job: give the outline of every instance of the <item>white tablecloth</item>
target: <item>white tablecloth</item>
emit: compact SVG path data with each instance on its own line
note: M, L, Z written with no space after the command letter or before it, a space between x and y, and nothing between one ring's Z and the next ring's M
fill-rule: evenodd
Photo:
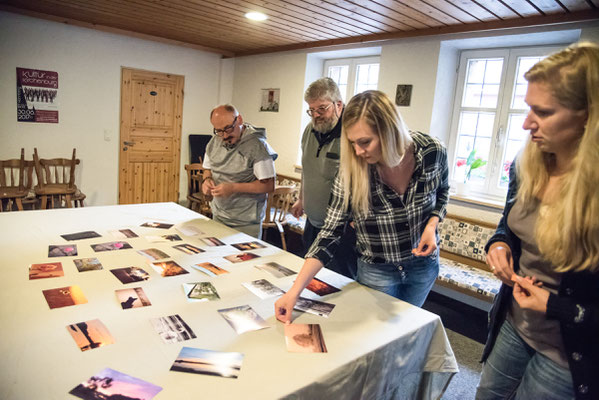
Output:
M56 399L75 398L67 393L80 383L107 367L163 387L155 399L264 399L287 398L318 399L390 399L437 398L457 370L457 364L438 316L363 286L325 269L317 276L343 291L322 297L305 290L303 296L337 304L328 319L294 311L295 323L320 323L328 353L314 354L289 353L286 349L283 325L274 319L274 299L261 300L240 284L263 277L284 290L291 286L295 276L276 278L253 266L273 260L297 272L304 260L272 246L251 251L262 257L232 265L193 237L183 237L184 241L208 250L198 255L187 255L172 248L173 243L149 243L144 236L176 232L176 226L191 224L228 244L254 240L174 203L146 204L0 213L0 320L2 324L0 390L0 399ZM235 379L168 371L183 346L244 354L240 375ZM82 353L66 330L67 325L99 318L115 338L115 343ZM216 311L220 309L249 304L266 320L270 328L238 335ZM150 318L179 314L197 335L197 339L171 344L164 344L151 325ZM191 273L163 278L149 266L146 259L134 250L160 248ZM55 309L49 309L41 290L79 285L89 303ZM182 289L182 283L210 281L217 287L221 301L188 303ZM130 228L141 237L126 239L134 249L95 253L89 245L117 240L107 231ZM122 310L114 290L142 286L152 304L148 307ZM64 277L34 280L28 278L29 264L58 261L63 263ZM139 265L151 274L149 281L122 285L108 269ZM79 255L75 257L48 258L48 245L77 243ZM190 267L201 261L212 261L229 270L229 274L209 277ZM105 268L99 271L78 272L72 259L97 256ZM68 242L59 235L89 230L99 232L101 238ZM142 222L160 221L177 224L168 231L141 227ZM230 254L239 253L234 247L226 246Z

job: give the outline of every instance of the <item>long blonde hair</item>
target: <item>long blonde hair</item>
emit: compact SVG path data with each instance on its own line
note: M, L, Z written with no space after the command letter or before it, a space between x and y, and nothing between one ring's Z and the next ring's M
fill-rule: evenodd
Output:
M588 118L569 171L561 177L559 195L539 215L535 229L535 237L541 254L555 265L558 272L588 270L594 272L599 271L599 46L591 43L579 43L547 57L533 66L525 75L529 83L538 82L548 85L555 99L563 106L572 110L587 110ZM544 189L549 181L550 171L555 161L553 154L545 153L529 140L517 163L517 170L519 178L518 200L527 206L531 205L535 198L540 198Z
M361 121L371 128L380 138L382 157L381 163L390 167L398 165L407 149L412 142L409 132L397 110L390 99L381 91L371 90L357 94L349 101L343 113L341 143L340 171L344 193L344 209L351 203L353 212L359 215L366 215L370 207L370 182L369 165L365 160L357 156L347 136L346 130Z

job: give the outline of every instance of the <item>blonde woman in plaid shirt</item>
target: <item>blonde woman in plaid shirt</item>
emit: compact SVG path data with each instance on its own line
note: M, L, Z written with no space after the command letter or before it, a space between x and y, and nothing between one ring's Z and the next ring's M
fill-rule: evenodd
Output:
M419 132L409 132L392 102L385 94L379 91L366 91L353 97L347 105L342 119L341 165L332 190L324 226L307 253L304 265L291 289L275 303L275 315L281 322L290 322L292 309L303 289L330 258L338 245L344 224L348 221L354 221L357 237L357 251L359 255L357 277L358 282L418 306L422 305L438 274L437 224L445 216L448 197L448 174L446 150L437 139Z

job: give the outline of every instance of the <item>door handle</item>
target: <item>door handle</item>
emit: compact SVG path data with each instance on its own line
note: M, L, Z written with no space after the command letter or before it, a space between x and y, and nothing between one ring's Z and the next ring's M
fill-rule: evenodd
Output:
M134 146L135 144L135 142L129 141L124 141L123 144L127 146Z

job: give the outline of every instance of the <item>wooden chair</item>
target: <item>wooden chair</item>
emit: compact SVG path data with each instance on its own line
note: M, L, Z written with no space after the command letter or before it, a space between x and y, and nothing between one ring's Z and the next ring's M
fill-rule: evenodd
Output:
M201 189L203 181L203 177L204 169L200 163L185 164L185 169L187 173L188 181L188 193L187 197L188 201L188 208L212 218L212 214L208 198L203 193Z
M275 227L278 229L281 239L283 250L287 250L284 227L287 223L286 216L293 202L294 196L297 189L295 186L278 186L271 192L268 195L265 218L262 225L264 230Z
M12 211L14 203L17 207L17 210L22 211L23 209L23 199L27 197L28 191L25 185L25 169L24 150L22 147L20 159L0 160L0 211L3 211L3 204L6 203L6 211Z
M64 207L71 208L74 200L78 201L80 206L83 206L83 200L86 196L80 192L75 184L75 172L76 166L81 162L76 157L76 149L73 149L72 159L59 158L49 159L39 159L36 147L34 150L34 157L35 169L37 177L37 184L34 189L37 196L41 198L41 209L48 209L48 199L52 208L57 208Z

